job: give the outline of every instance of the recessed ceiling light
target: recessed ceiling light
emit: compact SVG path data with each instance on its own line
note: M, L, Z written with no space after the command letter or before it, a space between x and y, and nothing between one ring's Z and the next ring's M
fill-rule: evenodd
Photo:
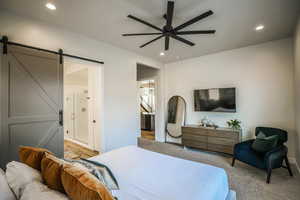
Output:
M48 9L52 10L56 10L56 6L55 5L51 3L47 3L46 6Z
M259 25L255 27L255 29L256 31L260 31L264 29L264 25Z
M164 56L165 54L166 53L162 52L161 51L160 56Z

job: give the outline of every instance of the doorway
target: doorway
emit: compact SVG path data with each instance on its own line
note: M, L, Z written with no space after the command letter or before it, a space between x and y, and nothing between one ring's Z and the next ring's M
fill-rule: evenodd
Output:
M92 66L88 63L76 63L71 61L65 62L64 73L64 149L65 147L64 156L66 158L72 159L87 158L98 155L101 150L100 145L100 136L99 118L100 114L99 105L100 103L99 98L101 90L98 84L101 77L101 71L99 66Z
M141 138L147 139L150 140L155 140L155 124L156 124L155 120L156 116L157 88L157 82L159 70L158 69L141 64L137 64L137 74L138 96L138 103L140 114L140 134Z

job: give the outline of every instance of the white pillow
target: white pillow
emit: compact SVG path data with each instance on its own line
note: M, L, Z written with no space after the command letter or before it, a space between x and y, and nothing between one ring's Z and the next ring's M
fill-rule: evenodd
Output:
M15 194L16 198L18 199L21 197L24 190L26 186L34 181L42 183L42 177L40 172L22 163L14 161L11 162L6 165L6 177L8 184Z
M69 200L69 198L65 195L57 191L49 189L47 186L39 182L35 181L26 185L25 189L20 199L21 200Z
M1 168L0 170L0 199L3 200L16 200L16 199L13 193L9 187L6 179L5 174Z

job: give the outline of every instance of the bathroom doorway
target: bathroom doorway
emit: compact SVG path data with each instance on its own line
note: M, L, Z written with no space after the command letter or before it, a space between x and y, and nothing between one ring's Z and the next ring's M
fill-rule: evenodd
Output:
M99 66L92 66L87 63L82 63L66 62L64 70L64 140L65 158L73 159L88 158L98 155L101 150L100 123L100 102L101 88L99 84L101 79L101 70Z

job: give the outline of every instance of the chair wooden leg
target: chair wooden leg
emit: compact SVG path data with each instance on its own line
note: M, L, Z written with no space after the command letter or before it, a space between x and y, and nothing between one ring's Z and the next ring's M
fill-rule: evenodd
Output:
M234 157L233 156L232 163L232 167L234 167L235 162L236 158Z
M272 172L272 168L270 168L269 170L268 168L267 175L267 179L266 183L269 184L270 182Z
M286 155L285 160L286 166L289 172L290 176L293 176L292 170L291 170L289 161L287 156Z

